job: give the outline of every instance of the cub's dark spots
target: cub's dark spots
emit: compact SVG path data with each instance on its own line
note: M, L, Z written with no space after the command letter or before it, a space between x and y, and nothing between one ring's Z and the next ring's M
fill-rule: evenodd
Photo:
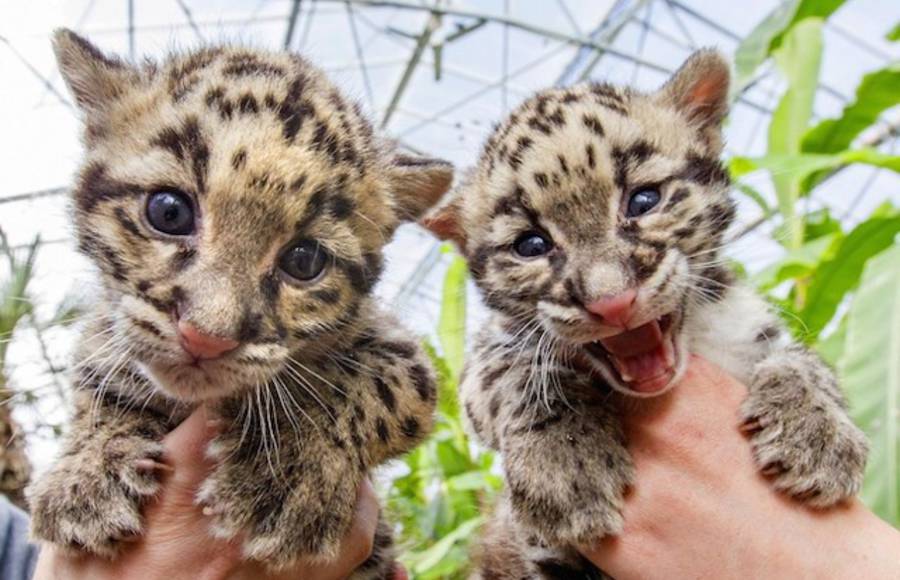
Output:
M255 114L259 112L259 106L254 96L249 93L245 93L238 99L238 108L241 113L246 114Z
M382 443L388 443L390 439L390 434L386 423L383 418L379 417L376 421L376 432L378 436Z
M492 419L496 419L499 414L500 404L499 395L495 393L495 394L491 399L489 403L489 413Z
M419 364L416 364L409 368L409 376L412 380L417 393L421 400L428 401L433 398L435 391L435 386L433 381L425 367Z
M261 335L263 318L261 314L257 312L247 311L242 317L238 329L237 336L237 340L241 342L253 342Z
M549 125L543 122L539 117L533 117L528 120L528 126L546 135L552 134L552 130Z
M307 181L307 177L305 174L301 174L290 183L290 190L295 191L302 190L305 185Z
M509 157L509 165L513 170L517 170L521 164L523 154L533 145L533 140L527 136L522 136L518 138L515 148Z
M708 214L711 225L718 230L725 230L731 223L735 216L735 208L733 203L729 202L722 202L713 205L708 209Z
M694 154L690 154L685 161L685 166L680 175L681 178L690 181L694 181L701 185L706 186L718 185L723 187L730 184L730 177L727 171L719 159L711 157L704 157Z
M401 431L406 437L411 438L415 437L419 434L420 430L420 425L417 419L412 416L406 417L401 425Z
M382 402L389 412L393 413L396 409L396 401L395 396L390 386L380 377L375 377L374 382L377 393Z
M140 319L132 318L131 320L134 325L151 334L159 338L163 337L163 333L153 322Z
M582 117L582 121L585 127L587 127L594 134L599 137L604 137L605 133L599 118L593 115L586 114Z
M649 260L632 253L629 257L629 262L631 270L634 274L636 279L640 282L649 279L656 271L660 260Z
M206 175L210 154L209 147L204 138L197 117L189 116L185 120L180 129L169 127L162 129L151 142L151 144L168 151L180 161L190 163L199 192L204 192Z
M534 180L537 185L542 189L546 189L549 184L548 176L544 173L538 172L533 175Z
M265 299L270 303L274 303L278 299L280 288L280 283L277 274L272 272L265 275L260 282L260 290Z
M673 193L666 204L665 209L668 210L673 208L689 197L690 193L687 188L677 188Z
M219 86L208 91L205 97L205 102L207 107L217 111L222 120L227 120L232 118L234 110L234 105L230 100L226 98L224 89Z
M224 76L238 77L249 76L253 75L258 76L284 77L287 73L282 67L275 64L266 62L253 55L246 55L237 55L230 58L228 64L223 70Z
M351 199L344 195L340 194L336 194L331 198L329 209L330 213L334 218L342 220L347 219L352 214L355 209L355 204Z
M588 167L593 170L596 166L596 155L594 145L590 143L586 145L585 149L587 160Z
M148 239L122 207L116 207L114 210L114 215L121 226L133 236L142 240L146 240Z
M238 171L242 169L246 163L247 157L247 151L242 148L236 151L233 155L231 161L232 168L236 171Z
M312 291L310 294L313 298L327 304L332 305L338 303L341 297L341 293L339 289L320 289Z

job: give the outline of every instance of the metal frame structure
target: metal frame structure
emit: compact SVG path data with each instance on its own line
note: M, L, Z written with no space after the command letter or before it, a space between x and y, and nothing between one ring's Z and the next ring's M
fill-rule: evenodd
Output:
M505 111L514 90L514 79L574 46L574 55L559 73L555 84L563 85L588 79L604 59L612 57L632 64L636 73L641 68L667 74L671 72L670 68L646 57L641 51L647 38L656 38L684 49L691 49L699 44L693 34L699 27L733 44L741 38L738 34L705 15L687 0L613 0L605 10L598 10L597 21L589 31L573 17L568 0L554 0L572 30L560 30L511 16L510 0L503 0L504 11L486 11L459 7L446 0L288 0L283 16L259 13L268 3L262 0L246 18L221 18L214 22L198 20L189 0L176 0L175 5L185 22L172 27L189 27L198 40L204 40L204 30L217 25L241 23L245 26L284 21L283 48L303 48L316 19L329 9L346 11L349 35L354 47L355 60L345 64L348 69L357 68L362 76L367 105L374 110L376 105L370 70L376 63L366 58L363 35L384 35L409 50L407 57L394 62L404 62L403 70L378 114L379 124L390 132L395 114L400 111L419 120L411 126L395 132L394 136L404 145L406 136L431 125L446 123L445 118L491 91L499 91ZM447 46L485 26L497 26L503 36L503 63L499 78L487 78L444 63ZM404 99L417 71L424 66L439 74L453 74L479 84L478 89L435 111L419 112L403 107ZM558 43L558 47L514 70L510 70L510 30L520 31L541 39ZM761 101L758 88L769 80L770 73L763 71L738 97L738 101L759 115L758 130L771 112L774 101L771 90ZM42 72L6 38L0 37L0 51L8 50L50 94L70 108L71 104L58 87L55 75ZM402 305L413 296L415 288L440 263L441 255L435 247L426 254L397 292L395 302ZM374 22L371 16L384 11L421 14L421 29L411 32ZM129 56L135 56L137 34L151 27L141 27L134 0L126 0L126 21L122 30L111 29L99 32L126 32ZM22 193L0 192L0 208L65 193L66 187L52 189ZM830 23L831 30L869 54L886 61L890 56L852 32ZM638 51L634 52L618 42L622 32L630 25L640 26ZM875 146L896 141L898 123L888 125L869 142ZM819 89L841 103L848 97L835 88L823 84ZM83 23L94 8L97 0L90 0L76 26ZM657 21L664 13L674 25L674 30L666 31ZM865 196L867 189L865 182L857 197Z

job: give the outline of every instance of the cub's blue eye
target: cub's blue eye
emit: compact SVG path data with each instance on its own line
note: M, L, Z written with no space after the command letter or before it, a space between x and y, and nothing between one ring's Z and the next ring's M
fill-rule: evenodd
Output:
M314 279L324 270L329 253L315 240L301 240L283 252L278 263L279 268L287 275L299 281L309 281Z
M645 189L635 192L630 196L626 210L626 217L636 217L645 214L659 203L661 196L659 191L654 189Z
M519 237L515 242L513 247L516 253L523 257L536 257L546 254L552 250L553 245L550 239L541 233L535 232L527 232Z
M193 205L190 200L185 194L175 191L160 191L150 195L147 202L146 215L148 223L159 232L176 236L186 236L194 232L195 222Z

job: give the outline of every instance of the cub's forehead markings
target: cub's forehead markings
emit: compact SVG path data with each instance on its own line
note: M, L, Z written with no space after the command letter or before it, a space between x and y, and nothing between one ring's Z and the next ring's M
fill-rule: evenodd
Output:
M198 192L205 193L206 189L206 176L210 154L209 146L202 133L197 116L187 116L180 129L169 127L162 129L152 141L151 145L167 150L182 162L189 161Z

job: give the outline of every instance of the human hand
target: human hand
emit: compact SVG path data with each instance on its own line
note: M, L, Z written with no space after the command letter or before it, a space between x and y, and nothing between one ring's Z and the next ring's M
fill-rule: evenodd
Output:
M353 526L347 534L337 558L332 562L324 563L304 562L293 569L277 574L269 574L257 563L242 561L239 543L212 538L208 533L209 519L194 502L195 491L212 467L205 455L206 445L215 433L215 423L202 406L164 439L166 472L159 497L144 508L145 534L136 538L113 562L92 555L65 553L50 545L42 547L34 576L35 580L104 579L126 580L181 579L216 580L228 578L333 580L345 578L367 559L371 552L379 510L378 502L371 484L367 481L361 486Z
M739 430L738 409L747 392L744 386L707 361L694 357L684 379L672 392L637 408L625 418L625 426L637 473L635 485L626 497L623 533L581 550L588 559L618 580L670 578L834 578L900 579L900 534L855 500L826 511L813 510L776 492L754 464L749 443Z

